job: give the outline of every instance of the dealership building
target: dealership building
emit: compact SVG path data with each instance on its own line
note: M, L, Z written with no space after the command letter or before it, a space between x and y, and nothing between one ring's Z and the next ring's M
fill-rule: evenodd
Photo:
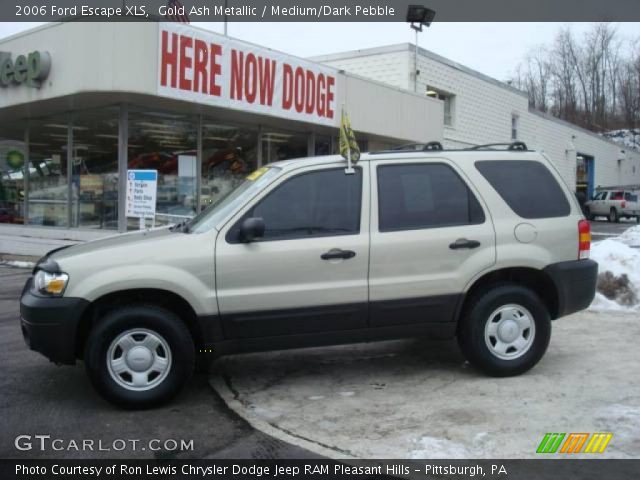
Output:
M0 41L0 232L19 229L59 232L62 237L82 239L82 232L110 232L138 228L138 221L127 217L127 169L157 170L156 213L147 223L159 225L190 217L232 187L254 169L280 159L336 153L341 110L347 111L362 150L375 150L413 142L441 141L446 147L461 148L481 144L522 140L530 147L546 151L570 186L590 192L598 185L640 184L640 153L623 148L582 129L529 110L525 93L427 51L405 44L303 59L187 25L168 23L92 23L71 22L49 24Z

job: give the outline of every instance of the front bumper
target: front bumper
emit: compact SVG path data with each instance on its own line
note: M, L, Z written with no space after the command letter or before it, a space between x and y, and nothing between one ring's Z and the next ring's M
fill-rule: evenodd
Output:
M33 294L31 288L32 278L30 278L25 285L20 301L21 329L26 343L29 348L42 354L55 363L74 364L76 359L76 338L78 324L83 313L89 304L87 300L78 298L58 297L45 297Z
M547 266L544 270L552 279L558 293L558 309L556 318L564 316L587 308L593 300L595 296L598 272L598 264L594 261L589 259L581 260L569 261L557 263Z

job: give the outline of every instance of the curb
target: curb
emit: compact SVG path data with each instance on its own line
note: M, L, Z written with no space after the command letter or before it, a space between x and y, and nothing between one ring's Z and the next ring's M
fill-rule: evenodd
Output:
M332 448L331 446L318 444L309 439L294 435L261 418L250 410L245 403L239 400L239 394L233 391L225 380L221 375L217 373L209 376L208 383L213 389L222 399L229 408L233 410L236 414L249 423L251 427L265 434L282 441L331 459L357 459L348 453L341 450Z

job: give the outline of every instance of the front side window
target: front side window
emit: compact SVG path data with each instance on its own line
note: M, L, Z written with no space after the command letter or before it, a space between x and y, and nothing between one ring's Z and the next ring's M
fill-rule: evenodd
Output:
M489 160L485 161L478 161L474 164L478 170L516 214L523 218L531 219L560 217L570 215L570 205L565 194L557 181L545 165L537 161L523 160L508 160L500 161Z
M282 183L246 213L229 232L227 239L232 243L238 242L239 229L243 220L252 217L263 218L265 225L265 232L260 241L287 240L313 237L358 234L360 229L362 187L362 170L356 167L355 174L345 174L344 168L316 171L300 174Z
M432 164L390 165L379 166L377 170L378 182L379 216L379 231L384 232L484 223L485 219L484 213L476 198L459 175L446 164Z

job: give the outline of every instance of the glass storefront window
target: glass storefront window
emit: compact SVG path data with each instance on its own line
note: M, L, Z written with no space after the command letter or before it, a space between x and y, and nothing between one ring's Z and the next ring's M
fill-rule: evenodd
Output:
M308 150L308 135L305 133L300 133L280 131L265 130L262 135L262 163L265 165L272 162L288 159L306 157Z
M68 116L60 115L32 121L29 125L29 163L28 223L33 225L54 226L68 227L68 194L69 188L67 176L67 148Z
M153 222L156 226L176 223L192 217L196 214L197 137L198 118L164 112L154 112L132 109L129 112L128 160L128 169L149 169L158 171L156 216ZM137 229L139 225L138 219L129 218L127 223L129 229Z
M202 130L202 161L201 184L201 207L205 208L229 192L245 179L246 175L257 168L258 130L249 128L227 125L211 120L203 119Z
M71 191L72 227L118 229L118 135L119 107L114 106L94 110L79 112L73 116L73 133Z
M316 135L315 140L314 151L316 156L329 155L336 153L332 142L332 138L330 136L320 135Z
M25 168L26 150L24 140L25 126L7 125L1 125L0 131L0 223L7 223L20 224L24 223Z

